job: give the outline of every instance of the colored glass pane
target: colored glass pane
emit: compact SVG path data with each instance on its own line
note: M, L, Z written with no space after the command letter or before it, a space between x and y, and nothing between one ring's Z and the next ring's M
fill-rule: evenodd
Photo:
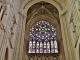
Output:
M29 53L58 53L58 47L57 42L56 38L57 40L56 35L57 35L56 32L56 28L50 23L46 21L37 21L39 22L35 22L37 23L33 25L32 26L30 29L30 38L29 49Z
M40 21L38 22L34 25L31 27L30 32L30 40L31 40L35 41L33 40L38 41L47 41L47 42L51 40L56 40L56 28L52 25L50 25L52 24L46 21Z

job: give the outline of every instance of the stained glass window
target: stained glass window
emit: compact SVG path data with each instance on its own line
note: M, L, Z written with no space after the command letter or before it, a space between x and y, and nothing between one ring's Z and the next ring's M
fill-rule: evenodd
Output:
M35 22L37 23L33 25L30 29L30 36L29 49L29 53L58 53L58 48L56 35L57 35L56 33L56 29L52 24L47 21L37 21L39 22Z

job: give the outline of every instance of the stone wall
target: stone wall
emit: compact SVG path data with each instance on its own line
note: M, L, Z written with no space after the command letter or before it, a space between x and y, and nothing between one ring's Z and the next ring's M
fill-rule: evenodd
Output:
M24 5L25 5L23 1L21 0L4 0L6 1L0 0L0 60L4 60L5 58L6 50L8 47L8 60L25 60L24 58L25 54L23 53L25 53L24 46L25 45L24 42L25 26L26 20L26 13L23 11L22 10ZM65 60L80 60L79 57L80 59L79 55L79 51L80 37L80 6L79 8L80 1L78 0L66 0L65 3L66 4L65 7L63 7L62 13L64 14L60 15L60 18L61 28L63 41L65 54ZM30 2L33 0L28 1L26 0L27 1L26 3ZM26 11L25 8L24 10ZM64 5L63 3L62 5ZM22 14L23 13L25 14Z
M79 49L80 37L79 39L80 35L80 19L79 21L80 17L79 5L79 1L77 0L69 0L71 1L66 1L66 5L64 10L66 10L66 14L63 16L64 22L63 20L64 27L63 25L62 30L63 32L63 29L65 29L64 33L62 32L63 34L62 33L63 37L63 39L66 41L63 41L64 45L66 44L66 47L64 47L65 52L66 60L79 60Z
M23 47L24 39L24 35L23 31L24 33L24 28L22 24L23 24L23 20L21 15L19 14L20 8L20 4L19 0L8 0L4 1L2 0L0 3L0 5L1 3L3 7L1 10L1 13L0 14L3 13L3 16L1 20L0 21L0 60L4 60L6 52L7 47L8 48L8 52L7 56L8 54L8 59L5 60L22 60L23 56ZM2 9L4 10L4 12L2 12ZM2 15L0 15L1 18Z

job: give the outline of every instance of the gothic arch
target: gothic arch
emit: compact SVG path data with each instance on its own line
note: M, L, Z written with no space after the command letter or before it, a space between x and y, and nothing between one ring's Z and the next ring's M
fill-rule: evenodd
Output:
M60 26L56 19L54 18L52 18L46 15L45 17L44 15L44 19L41 14L40 16L39 14L39 16L32 18L34 19L29 20L26 26L26 30L27 28L26 34L28 35L27 38L28 38L27 41L29 38L28 39L29 35L29 30L30 28L34 23L43 19L43 20L46 20L52 23L58 30L57 32L61 34ZM58 39L61 39L61 35L60 36L59 34Z
M60 46L59 47L59 52L60 54L58 58L64 60L64 54L63 50L64 52L63 46L63 42L61 42L62 40L61 33L60 26L55 18L54 19L50 17L45 15L43 19L42 16L39 15L39 16L32 18L34 19L29 20L26 26L26 33L25 38L28 43L30 39L29 38L30 29L33 24L34 26L34 22L35 23L38 21L43 20L41 19L48 21L52 23L54 27L55 25L57 32L57 34L58 42ZM25 50L28 51L28 50L29 49ZM28 48L28 47L27 46L27 48ZM29 57L30 57L30 56L29 55Z
M59 57L57 58L64 60L64 52L63 52L65 50L63 49L63 42L61 42L62 41L62 36L61 36L61 28L60 25L57 20L54 16L53 17L50 14L43 14L43 15L40 15L38 14L35 16L35 13L33 17L31 16L32 18L28 19L27 24L26 24L26 29L25 29L26 34L25 35L26 42L24 43L29 42L29 40L30 38L29 38L30 36L29 35L30 34L30 29L33 24L35 24L37 21L40 21L40 20L45 20L53 24L52 25L54 25L56 27L57 30L57 38L58 38L59 45L62 45L59 47L59 49L60 50L59 53L60 53ZM26 51L28 51L28 47L26 48ZM47 13L51 13L47 11ZM32 6L32 4L30 6ZM27 5L28 6L28 5ZM27 7L28 8L28 7ZM26 9L25 9L26 10ZM38 12L38 11L37 11ZM27 16L28 17L28 16ZM59 18L59 17L58 17ZM60 20L59 20L60 21ZM26 44L25 44L26 45ZM27 45L28 45L28 44ZM28 53L28 52L27 53Z
M54 16L52 17L49 13L48 15L37 15L36 17L34 13L34 16L32 17L32 15L31 16L32 18L31 19L29 18L29 19L27 19L25 18L26 20L25 20L25 23L27 21L27 23L25 24L27 26L25 27L25 31L26 33L25 33L25 45L26 45L26 43L28 43L29 42L29 32L30 30L29 30L31 26L38 21L42 19L44 19L45 20L46 19L48 21L51 22L53 25L56 26L57 29L57 32L58 34L57 34L58 36L57 37L58 38L58 42L60 46L59 49L60 51L59 52L60 54L58 55L59 57L58 57L60 60L65 60L65 55L64 55L64 47L63 47L64 45L63 45L62 32L61 32L61 25L64 23L62 21L63 20L63 17L60 16L61 13L62 13L63 10L63 7L61 5L58 4L58 2L52 0L46 1L45 0L32 0L28 2L28 1L26 1L27 3L24 4L24 6L23 6L23 14L27 16L27 18L28 18L28 15L27 14L28 14L28 11L33 5L37 3L40 3L40 2L46 2L53 6L57 9L57 11L59 14L58 14L59 21L60 23L58 23L57 19ZM25 51L27 51L26 53L28 53L28 46L27 47L25 46L25 48L26 50ZM28 58L30 56L26 55L26 58ZM50 13L50 12L47 12ZM43 16L45 16L43 17ZM46 9L47 10L47 9ZM28 45L28 44L27 44ZM50 56L49 57L50 57Z
M23 11L25 11L24 14L27 13L29 8L33 5L42 1L49 3L53 5L58 9L60 15L63 9L62 4L61 6L58 2L51 0L33 0L27 1L27 0L23 2Z

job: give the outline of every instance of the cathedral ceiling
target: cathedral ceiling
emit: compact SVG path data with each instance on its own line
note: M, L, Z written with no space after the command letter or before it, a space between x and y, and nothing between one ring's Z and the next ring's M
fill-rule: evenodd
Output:
M48 3L49 1L46 1L46 0L39 0L40 2L38 2L37 0L24 0L24 2L21 0L21 2L23 6L23 9L26 9L27 8L28 9L28 11L26 10L27 11L27 14L26 15L27 15L27 19L26 20L28 21L32 16L35 15L35 14L38 11L39 8L41 8L42 4L49 12L47 13L52 14L60 24L60 21L59 21L59 13L56 7L49 3ZM65 4L66 4L66 0L50 0L51 2L53 1L54 2L60 6L61 10L63 10L64 7L65 7ZM33 5L31 4L33 6L29 7L29 9L28 9L29 4L30 2L35 3ZM23 3L22 3L23 2ZM28 6L27 5L28 5ZM26 7L27 6L27 7ZM40 12L40 11L39 11Z
M24 9L30 2L32 2L31 5L32 5L39 2L44 1L50 3L54 5L55 3L60 6L61 9L65 8L66 2L66 0L23 0L25 1L21 0L20 3L21 1L21 6L22 4Z
M35 15L36 11L38 13L36 15L41 14L45 14L54 16L56 19L56 21L57 19L59 23L59 13L56 7L55 7L49 3L45 2L42 1L42 2L37 3L33 5L33 6L29 8L27 15L28 15L27 20L27 21L34 15ZM43 5L43 9L42 7Z

